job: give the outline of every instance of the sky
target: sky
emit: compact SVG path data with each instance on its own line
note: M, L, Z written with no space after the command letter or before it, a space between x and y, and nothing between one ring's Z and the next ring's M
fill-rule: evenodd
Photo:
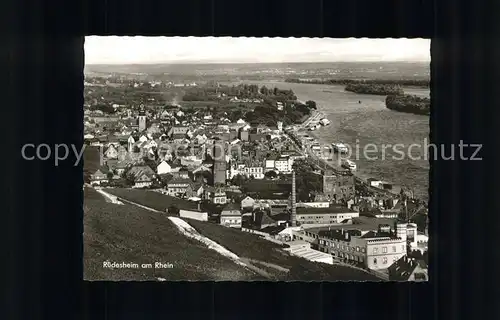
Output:
M232 37L128 37L106 36L86 36L85 41L85 64L143 64L166 63L266 63L289 62L307 62L396 61L425 62L430 61L430 39L385 39L353 38L342 39L324 38L262 38Z

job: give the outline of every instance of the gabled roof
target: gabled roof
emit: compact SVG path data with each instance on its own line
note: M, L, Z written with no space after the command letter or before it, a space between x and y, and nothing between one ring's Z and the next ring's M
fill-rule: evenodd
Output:
M97 175L102 174L106 175L109 171L109 170L107 166L101 166L93 173L91 174L93 175Z
M191 188L194 190L198 190L203 187L204 187L204 183L199 181L194 181L190 183Z
M135 166L131 167L127 173L127 175L133 178L134 179L138 178L144 175L146 175L149 177L154 177L155 173L154 172L150 167L145 165L140 165L142 166Z
M413 258L409 258L405 255L395 262L388 268L390 280L401 281L407 281L419 264L417 260Z
M119 169L123 169L130 165L132 165L133 161L130 159L124 159L126 160L119 161L115 166L115 168Z
M183 178L173 178L173 179L169 181L167 185L176 184L184 184L191 185L192 181L191 179Z
M226 216L230 211L238 211L241 215L240 208L237 204L233 203L228 203L223 209L221 213L221 215L224 215L224 212L226 212Z
M274 224L276 223L276 221L267 215L268 214L262 211L257 211L255 214L256 221L259 225Z

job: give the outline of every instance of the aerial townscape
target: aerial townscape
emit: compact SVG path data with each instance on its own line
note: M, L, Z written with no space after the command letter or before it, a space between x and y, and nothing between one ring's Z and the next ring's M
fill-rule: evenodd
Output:
M303 65L291 66L246 64L238 67L229 66L230 72L220 72L222 65L186 66L170 72L163 72L162 66L148 67L139 70L101 66L86 66L84 118L84 270L86 280L225 280L388 281L428 281L428 214L427 201L416 196L413 187L399 186L378 177L362 175L359 161L341 157L349 152L345 142L332 136L326 144L320 133L337 123L318 101L303 98L290 86L329 87L342 86L342 95L373 83L351 82L325 84L326 80L303 84L304 72L317 73L324 70ZM402 95L406 84L392 79L386 83L376 83L376 95ZM383 112L398 113L387 107ZM199 68L196 72L184 71Z

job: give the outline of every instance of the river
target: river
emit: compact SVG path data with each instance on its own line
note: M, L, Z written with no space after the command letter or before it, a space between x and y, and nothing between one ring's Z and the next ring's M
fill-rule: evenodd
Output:
M243 81L249 84L256 84L260 86L275 87L282 89L291 89L301 101L311 100L316 101L318 110L324 114L331 122L330 126L323 127L313 132L321 143L328 144L335 142L342 142L349 145L353 151L351 158L357 165L357 175L365 179L370 177L383 180L399 186L403 185L413 188L416 197L427 200L428 196L429 162L425 158L425 141L429 139L429 116L412 114L393 111L385 108L385 96L359 94L345 91L344 86L334 85L300 84L271 81ZM413 88L404 88L405 93L423 96L429 96L429 89Z

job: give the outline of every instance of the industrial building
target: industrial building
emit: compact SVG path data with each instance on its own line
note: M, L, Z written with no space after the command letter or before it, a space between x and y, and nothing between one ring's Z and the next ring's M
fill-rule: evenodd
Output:
M337 224L348 223L355 217L359 217L359 213L342 206L330 206L328 207L317 208L299 207L296 208L296 217L297 225L308 227L313 227L333 225Z
M394 230L388 225L380 225L375 231L371 230L371 226L356 224L350 225L348 229L343 226L323 228L304 229L293 231L293 240L305 240L318 248L318 250L330 254L333 258L374 270L387 269L396 261L407 254L407 224L397 224Z

